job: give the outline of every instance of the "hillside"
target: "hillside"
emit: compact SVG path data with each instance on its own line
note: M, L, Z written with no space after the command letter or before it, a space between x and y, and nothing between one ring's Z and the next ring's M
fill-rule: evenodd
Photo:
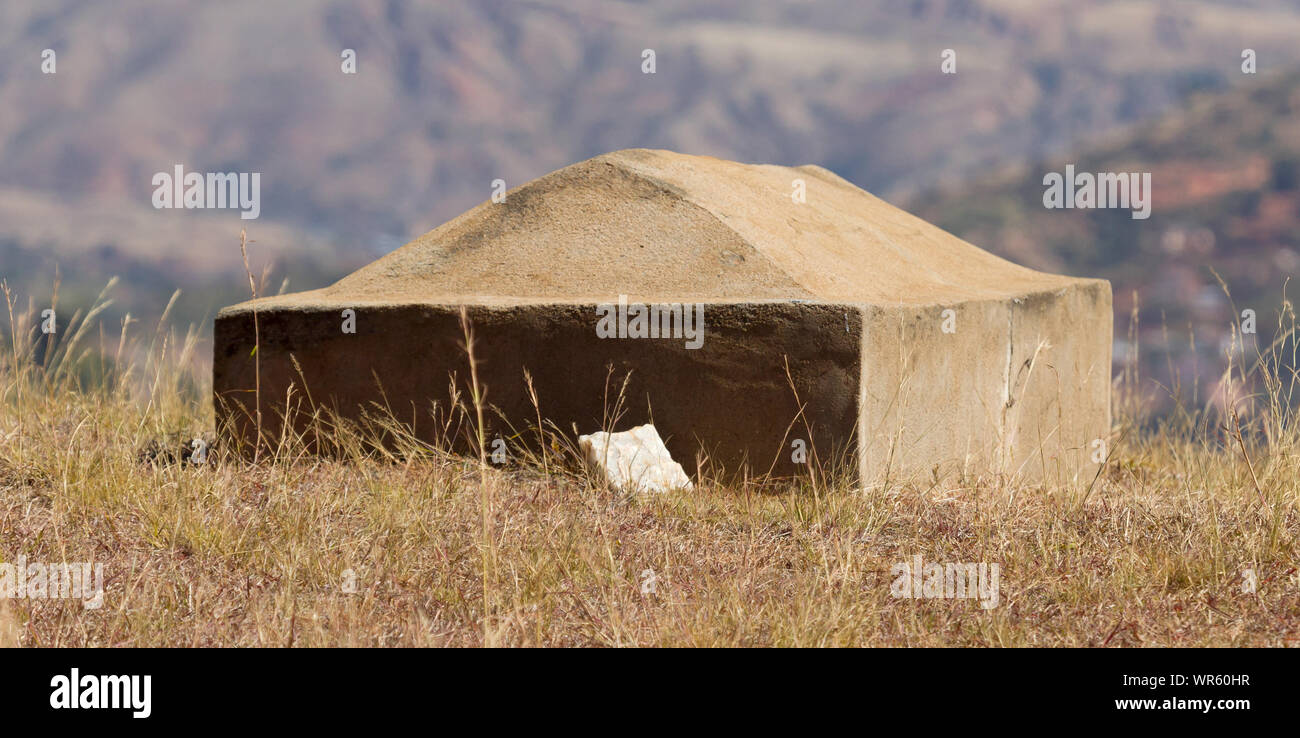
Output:
M256 261L275 260L297 288L312 287L386 252L485 199L496 177L513 186L589 156L629 147L655 147L751 162L822 165L893 201L940 183L958 183L1060 152L1167 111L1190 92L1240 83L1240 49L1257 49L1262 70L1300 62L1300 9L1282 0L1239 2L944 0L789 2L533 2L417 3L369 1L176 3L16 0L0 9L0 192L0 275L30 294L44 295L57 262L67 289L95 290L115 273L136 275L118 305L142 314L158 310L178 284L186 289L181 315L196 320L243 294L236 242L240 226L250 225ZM251 224L230 213L160 212L150 207L150 176L179 163L198 171L255 171L264 174L262 217ZM40 53L47 47L58 53L57 74L40 74ZM957 75L939 74L940 51L957 51ZM341 74L340 52L356 49L358 74ZM641 53L656 50L656 74L641 73Z
M1258 336L1272 340L1285 284L1300 268L1300 78L1293 72L1261 79L1258 84L1222 93L1194 96L1187 108L1122 138L1074 157L1049 159L1013 174L916 197L911 210L955 234L1020 263L1040 269L1108 278L1114 287L1117 338L1127 335L1135 293L1140 307L1140 344L1145 372L1163 382L1215 379L1221 370L1235 315L1248 308L1256 311ZM1045 173L1062 171L1068 162L1079 172L1151 172L1151 216L1134 220L1127 209L1046 209L1043 204ZM1133 348L1124 339L1117 342L1116 362L1121 364ZM1227 283L1232 299L1228 300L1215 272Z

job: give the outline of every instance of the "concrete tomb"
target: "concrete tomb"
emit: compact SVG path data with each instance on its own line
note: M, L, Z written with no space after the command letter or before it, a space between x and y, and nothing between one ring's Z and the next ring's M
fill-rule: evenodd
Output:
M625 149L575 164L510 190L503 202L486 202L326 288L242 303L220 311L214 331L214 390L221 432L248 450L256 434L256 373L260 369L262 426L265 443L278 441L287 404L298 430L319 407L355 420L382 407L430 441L446 430L454 379L464 401L470 381L458 312L465 307L475 335L480 385L486 386L488 437L510 447L535 440L536 414L524 375L529 371L544 423L576 436L652 423L687 472L801 474L813 463L843 462L867 484L967 473L1005 475L1045 481L1092 479L1110 430L1111 294L1108 282L1035 272L1001 259L888 204L823 168L752 165L662 151Z

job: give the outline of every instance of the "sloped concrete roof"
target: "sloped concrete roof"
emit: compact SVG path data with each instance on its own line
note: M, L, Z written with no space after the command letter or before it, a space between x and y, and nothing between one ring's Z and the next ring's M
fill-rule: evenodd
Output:
M598 156L553 172L509 191L505 203L485 202L324 289L260 300L259 307L303 308L344 304L602 302L622 293L637 301L729 301L799 300L897 305L947 304L969 300L997 300L1057 289L1080 280L1033 271L992 255L885 202L822 167L753 165L659 150L629 149ZM795 203L791 196L796 178L806 182L806 203ZM248 302L227 310L248 309Z

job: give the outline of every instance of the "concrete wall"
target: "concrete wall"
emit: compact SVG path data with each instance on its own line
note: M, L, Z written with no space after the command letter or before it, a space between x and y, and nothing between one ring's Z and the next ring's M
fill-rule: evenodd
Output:
M857 418L861 333L860 310L847 306L784 302L705 304L705 339L700 349L686 349L684 339L598 339L595 304L552 304L471 308L481 383L487 387L486 403L499 408L517 431L534 426L536 413L528 397L523 372L531 371L544 417L571 435L599 430L607 424L624 377L630 375L618 431L652 419L674 457L692 474L705 456L734 474L747 463L754 471L796 474L805 468L791 464L791 439L802 438L824 458L839 454L852 460L851 442ZM356 306L356 334L342 333L341 306L315 309L283 308L258 313L264 434L276 440L287 390L292 382L301 397L355 419L371 402L388 407L427 441L437 437L450 402L449 375L454 372L464 397L468 398L468 367L455 305ZM225 311L217 318L214 342L214 385L220 425L247 444L255 437L252 419L254 375L252 312ZM489 419L490 435L514 435L494 412ZM797 425L798 409L784 363L787 356L795 390L807 407ZM514 443L534 440L525 433ZM297 357L301 378L289 356Z
M1099 466L1091 460L1097 438L1110 443L1111 293L1106 281L1080 281L1067 287L1010 300L978 301L918 308L863 307L863 370L859 424L861 477L868 482L943 480L956 473L990 473L1055 483L1091 479ZM952 333L944 332L944 310L953 309Z

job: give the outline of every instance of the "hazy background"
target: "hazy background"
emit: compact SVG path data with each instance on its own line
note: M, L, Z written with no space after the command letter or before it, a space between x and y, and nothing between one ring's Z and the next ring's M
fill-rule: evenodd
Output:
M1142 308L1142 349L1152 372L1212 374L1233 314L1209 268L1226 279L1239 306L1258 310L1261 334L1271 333L1284 279L1300 268L1300 9L1294 1L992 0L557 2L246 1L188 2L5 0L0 14L0 275L25 298L48 301L56 265L62 277L60 306L84 305L113 274L122 277L108 321L155 316L179 286L178 320L210 326L214 311L247 295L238 249L238 230L248 226L256 269L294 290L321 286L488 198L496 177L511 187L575 161L622 147L656 147L750 162L821 165L987 249L1034 268L1112 279L1116 297L1118 361L1133 350L1124 339L1135 292ZM1086 170L1152 171L1155 193L1151 219L1134 222L1127 211L1047 211L1041 206L1043 173L1067 162ZM154 210L151 177L179 163L194 171L261 172L261 219L243 222L236 211ZM956 50L958 74L940 74L940 52ZM340 52L356 49L358 74L342 74ZM1241 51L1256 50L1259 74L1242 74ZM57 75L40 73L44 48L57 51ZM656 50L657 74L641 74L641 51Z

